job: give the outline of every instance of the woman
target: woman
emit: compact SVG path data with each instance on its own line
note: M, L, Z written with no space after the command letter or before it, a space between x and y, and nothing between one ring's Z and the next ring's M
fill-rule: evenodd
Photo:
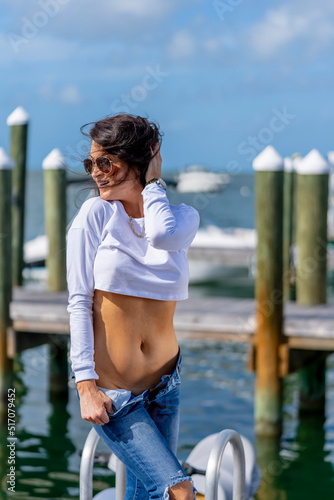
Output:
M181 356L173 325L173 318L176 302L187 298L189 277L187 251L199 226L199 214L194 208L184 205L174 206L169 204L165 184L161 177L160 133L157 125L141 117L123 114L97 121L90 130L91 146L90 157L84 160L85 169L97 184L99 196L88 200L83 204L68 233L67 254L67 272L71 337L71 361L76 383L82 418L91 422L102 440L127 467L126 499L167 498L193 500L195 491L190 478L186 476L176 457L179 419L179 393Z

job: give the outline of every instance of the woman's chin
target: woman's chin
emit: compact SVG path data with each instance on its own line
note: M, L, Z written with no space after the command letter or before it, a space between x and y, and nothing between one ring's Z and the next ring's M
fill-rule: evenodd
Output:
M104 189L99 188L99 194L102 199L106 201L111 201L115 198L112 195L112 194L109 189Z

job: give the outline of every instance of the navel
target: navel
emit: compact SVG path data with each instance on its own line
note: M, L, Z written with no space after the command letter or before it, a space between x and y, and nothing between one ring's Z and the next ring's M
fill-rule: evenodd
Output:
M142 352L144 349L144 341L141 341L140 348Z

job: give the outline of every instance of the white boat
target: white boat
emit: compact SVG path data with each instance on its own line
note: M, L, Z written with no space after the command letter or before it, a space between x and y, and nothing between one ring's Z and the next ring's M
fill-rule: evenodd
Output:
M48 239L46 235L40 235L32 240L25 242L24 247L24 261L26 265L31 266L38 266L38 264L42 265L45 261L48 254L49 248L49 244Z
M229 174L212 172L200 165L191 165L185 170L179 173L177 180L176 188L178 192L215 192L220 191L230 182L230 178Z
M239 285L248 285L254 280L255 266L255 255L257 238L255 229L239 228L227 228L223 229L213 225L209 225L198 230L188 252L188 257L190 276L190 284L194 284L203 282L224 280L225 281L231 280Z

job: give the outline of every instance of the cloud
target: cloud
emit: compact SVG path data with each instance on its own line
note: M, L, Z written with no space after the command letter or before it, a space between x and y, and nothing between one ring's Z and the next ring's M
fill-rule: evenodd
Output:
M0 65L8 65L16 61L25 63L36 62L42 62L46 61L51 63L56 61L60 61L72 58L78 44L74 41L59 40L57 41L52 38L44 36L44 33L38 33L33 37L29 39L25 37L16 35L12 32L10 32L5 35L0 33Z
M172 59L179 59L190 58L194 55L196 48L195 38L193 36L186 28L175 33L170 41L167 45L166 50L168 56Z
M54 101L62 103L74 105L82 103L82 98L79 89L74 84L70 84L66 85L61 89L57 91L49 84L45 84L39 88L39 93L42 97L44 99L48 101Z
M90 0L13 0L2 0L11 11L11 22L6 24L11 34L11 45L16 59L30 61L67 60L74 55L73 47L75 51L76 61L87 63L88 60L94 66L117 68L142 64L164 63L165 55L168 62L182 63L186 61L195 62L195 54L199 59L204 58L204 62L215 62L225 56L235 42L230 35L222 34L220 22L214 31L205 15L190 15L186 28L174 26L175 16L186 6L191 14L194 3L199 4L199 0L122 0L99 0L98 6ZM68 49L63 45L68 43Z
M213 22L209 22L205 15L193 15L190 19L186 26L178 30L173 30L165 44L165 53L169 61L184 65L187 61L191 65L212 66L227 60L232 53L233 57L238 46L238 38L239 34L229 27L222 28L221 23Z
M173 119L165 124L165 131L176 132L184 131L188 129L190 124L188 120L182 119Z
M65 59L75 56L72 49L75 48L76 59L86 63L88 59L95 66L122 66L136 63L145 56L144 64L155 63L160 56L162 43L156 41L166 37L161 28L167 26L166 22L170 17L186 4L191 4L191 0L171 0L167 2L162 0L99 0L98 4L89 0L9 0L1 0L8 12L4 36L0 43L0 48L4 49L0 54L0 64L16 61L39 62Z
M250 48L256 56L263 59L267 59L276 55L288 48L295 46L301 41L305 44L304 49L310 54L316 54L333 43L334 35L334 27L333 20L334 9L332 4L326 0L319 0L315 7L313 2L306 1L302 5L299 0L280 6L279 8L266 11L264 18L251 26L247 33Z
M110 0L106 3L109 5L110 11L116 15L129 15L133 17L149 19L155 18L161 18L170 10L170 6L168 6L168 2L159 2L156 0L134 0L110 1Z
M59 98L60 102L66 103L69 104L79 104L83 101L82 100L80 93L78 89L75 85L66 85L59 93Z
M9 5L12 12L12 25L8 28L20 35L22 29L22 25L27 21L33 25L43 24L43 28L49 34L61 38L74 38L82 40L99 40L103 39L114 40L117 36L123 39L137 37L137 41L141 41L149 32L156 32L169 15L184 4L192 2L189 0L169 0L168 2L160 0L101 0L94 2L90 0L29 0L2 0L5 4Z

